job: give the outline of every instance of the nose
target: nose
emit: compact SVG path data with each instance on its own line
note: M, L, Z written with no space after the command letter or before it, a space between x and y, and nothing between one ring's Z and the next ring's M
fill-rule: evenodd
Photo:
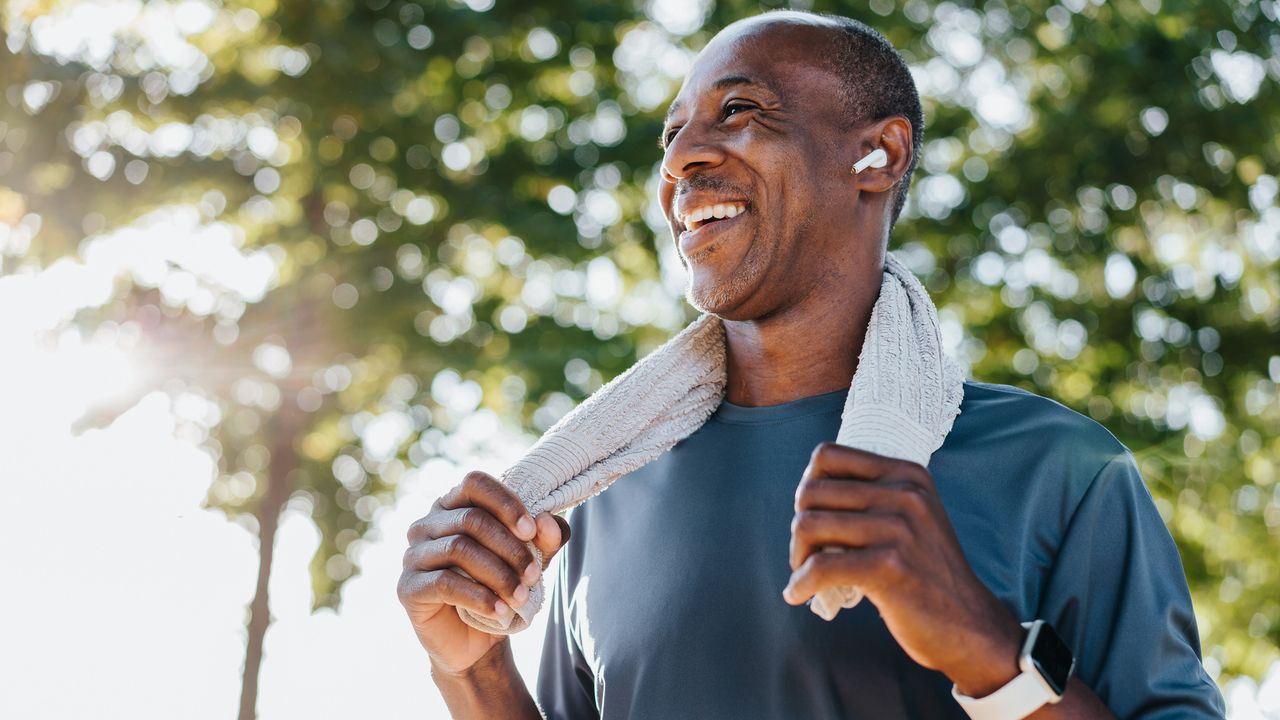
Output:
M661 166L661 176L664 181L673 184L681 179L687 178L690 174L719 165L724 159L723 151L713 141L708 132L695 123L691 123L679 129L667 147Z

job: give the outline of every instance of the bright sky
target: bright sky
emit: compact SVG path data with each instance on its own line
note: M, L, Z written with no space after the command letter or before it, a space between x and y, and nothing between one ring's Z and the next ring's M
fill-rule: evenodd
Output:
M73 436L71 428L87 409L148 380L131 362L128 328L105 325L89 338L66 324L79 310L106 302L114 279L124 275L160 289L168 301L180 305L253 302L274 282L275 265L263 251L240 251L232 227L201 222L194 207L159 209L131 226L87 239L80 257L0 275L0 399L0 478L8 511L0 532L9 570L0 599L0 718L234 718L244 657L246 612L257 573L256 537L221 514L200 507L217 469L208 454L178 430L175 418L208 415L197 396L152 393L105 428ZM379 514L361 560L365 571L346 585L340 612L312 613L308 563L318 544L317 528L304 515L288 514L279 532L270 590L273 624L266 638L258 707L261 718L444 717L444 707L429 676L426 658L395 595L407 526L471 468L499 473L530 443L494 423L482 424L491 453L457 466L438 459L402 477L395 506ZM535 679L544 623L539 622L513 639L522 671L531 684ZM28 215L18 227L0 226L10 240L39 222Z
M243 528L200 506L215 470L206 453L176 436L168 396L152 394L105 429L73 437L68 427L86 405L129 376L120 354L70 341L52 352L17 334L0 335L7 370L0 378L0 453L6 512L0 532L8 572L0 602L0 679L0 718L224 719L235 716L245 641L244 614L253 590L257 559L254 538ZM262 719L379 717L387 719L445 717L444 708L429 677L426 656L411 631L395 592L406 528L471 466L497 472L511 457L485 457L464 469L439 462L405 478L395 506L377 519L378 540L369 544L362 560L364 573L347 583L340 612L310 613L309 559L319 540L311 521L293 513L282 524L271 585L271 609L276 620L266 639L259 708ZM534 682L544 624L540 622L514 638L516 656L528 682Z

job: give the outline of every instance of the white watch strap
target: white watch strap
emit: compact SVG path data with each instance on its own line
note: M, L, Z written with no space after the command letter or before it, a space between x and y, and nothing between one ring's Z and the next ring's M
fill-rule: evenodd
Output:
M972 720L1021 720L1054 699L1054 695L1043 680L1035 670L1024 671L1005 685L991 694L981 698L973 698L959 693L953 684L952 695Z

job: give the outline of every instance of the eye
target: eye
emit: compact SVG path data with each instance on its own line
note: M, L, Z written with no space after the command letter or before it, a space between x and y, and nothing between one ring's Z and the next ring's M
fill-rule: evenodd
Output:
M747 102L737 101L731 101L725 105L722 111L722 118L726 119L743 111L755 109L755 105Z
M659 144L661 149L665 150L671 143L680 129L679 127L675 127L668 130L666 134L661 139Z

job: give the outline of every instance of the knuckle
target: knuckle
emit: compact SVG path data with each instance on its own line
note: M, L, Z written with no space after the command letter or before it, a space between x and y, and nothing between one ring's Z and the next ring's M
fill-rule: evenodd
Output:
M899 472L905 477L907 477L918 483L926 484L930 482L931 476L925 467L916 462L907 460L899 460L894 469Z
M401 603L404 604L411 599L414 594L410 582L411 575L407 572L403 572L400 576L396 586L397 596Z
M485 486L488 478L487 474L481 471L473 470L466 473L461 484L472 490L478 490Z
M877 564L880 571L891 577L898 577L902 576L905 566L901 554L892 548L886 548L880 552L877 558Z
M905 509L914 514L920 514L928 510L928 499L926 490L920 486L912 484L905 487L900 495L901 501Z
M900 542L908 540L911 535L911 527L905 518L897 515L893 515L887 518L887 522L891 535L895 540Z
M487 526L486 519L487 512L475 507L462 510L458 518L459 526L462 531L469 535L476 536L480 535L485 531Z
M827 481L822 478L810 475L804 475L797 486L795 496L797 504L811 504L815 502L819 495L823 493L827 485Z
M794 572L798 579L807 579L809 575L814 572L816 565L816 556L823 553L813 553L803 559L796 568Z
M448 587L445 573L438 571L433 571L424 574L420 583L423 594L439 597Z
M469 557L471 540L465 536L459 535L454 535L445 540L442 549L442 555L448 559L456 561Z
M796 514L794 521L794 531L796 534L807 535L811 534L817 529L817 525L821 522L818 514L812 511L805 510Z
M814 552L807 560L805 564L809 566L810 572L818 576L822 576L828 574L833 568L841 553L826 552Z
M409 526L406 534L408 542L413 543L429 536L429 516L425 516L412 522Z

